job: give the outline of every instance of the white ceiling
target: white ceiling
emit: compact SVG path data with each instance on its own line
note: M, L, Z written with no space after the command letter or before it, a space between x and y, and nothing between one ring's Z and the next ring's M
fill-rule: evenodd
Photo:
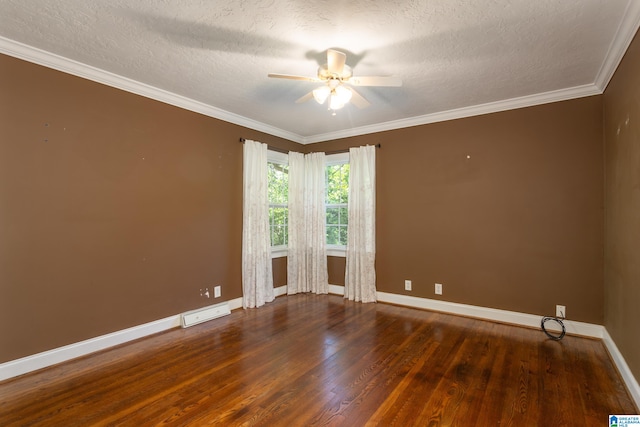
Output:
M602 93L640 23L640 0L398 0L376 1L290 0L180 0L0 0L0 48L1 52L302 143L313 142ZM357 88L372 105L362 111L349 104L334 116L314 101L296 105L295 101L318 84L267 78L267 72L315 76L317 67L326 61L326 48L344 51L355 75L393 75L403 79L403 87Z

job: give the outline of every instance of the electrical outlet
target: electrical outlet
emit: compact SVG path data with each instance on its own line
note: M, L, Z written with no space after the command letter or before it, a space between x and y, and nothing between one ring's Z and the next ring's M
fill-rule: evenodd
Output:
M412 281L410 280L405 280L405 290L410 291L412 290Z
M556 317L561 318L566 318L566 307L562 305L556 305Z
M209 288L205 288L204 289L200 289L200 296L203 297L210 298Z
M443 285L439 283L435 283L435 288L434 290L435 294L440 295L442 295L443 289L442 290Z
M221 285L220 287L219 285L214 287L214 298L219 298L221 295Z

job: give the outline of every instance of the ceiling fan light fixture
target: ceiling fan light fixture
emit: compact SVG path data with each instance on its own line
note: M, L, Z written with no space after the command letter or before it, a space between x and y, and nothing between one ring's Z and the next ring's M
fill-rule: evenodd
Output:
M371 104L355 89L349 86L384 86L397 87L402 85L402 81L398 78L386 76L366 76L354 77L351 68L346 63L346 54L333 49L327 49L327 63L318 68L317 77L307 77L295 75L268 73L268 77L322 83L322 86L312 90L297 100L296 103L303 103L313 98L322 106L328 99L329 110L333 110L334 115L336 110L344 107L347 103L352 102L358 109L367 108Z
M346 87L341 85L337 86L334 90L335 95L339 98L343 105L349 102L352 96L352 91Z
M312 91L314 99L320 104L324 103L331 93L331 89L327 86L322 86Z
M336 110L340 109L344 107L344 103L340 100L338 96L334 94L332 94L330 99L329 108L331 110Z
M345 104L349 102L352 96L352 91L349 89L341 85L340 85L331 90L331 95L330 100L329 109L333 110L337 110L343 108Z

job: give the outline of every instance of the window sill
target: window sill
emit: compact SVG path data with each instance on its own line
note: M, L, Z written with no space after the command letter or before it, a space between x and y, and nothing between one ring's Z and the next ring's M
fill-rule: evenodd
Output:
M271 258L278 258L287 257L288 253L288 248L285 247L275 248L272 247L271 252Z
M327 254L327 256L340 257L346 257L346 247L338 246L328 246L326 250Z
M346 248L338 246L336 247L327 247L326 251L328 256L337 257L346 257ZM284 248L272 248L271 253L271 259L277 258L288 257L288 248Z

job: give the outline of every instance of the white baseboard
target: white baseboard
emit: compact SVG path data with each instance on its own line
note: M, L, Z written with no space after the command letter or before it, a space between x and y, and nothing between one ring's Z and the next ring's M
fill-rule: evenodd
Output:
M530 327L540 328L541 316L523 313L462 304L456 303L382 292L377 292L378 301L401 305L410 307L419 308L454 314ZM621 375L636 405L640 409L640 386L617 347L604 326L576 321L564 320L565 327L568 334L578 335L602 339L611 356L614 363ZM555 329L553 323L548 323L546 328L551 330Z
M377 292L377 297L378 301L418 308L426 309L482 319L507 323L523 326L539 328L542 316L530 314L497 309L443 301L411 296L381 292ZM603 338L604 327L600 325L568 320L563 321L567 333L571 334L597 338ZM556 330L555 323L547 323L547 329L552 330Z
M274 288L274 293L276 297L284 295L288 294L287 293L287 285L285 285L278 287Z
M180 326L180 314L162 319L90 339L43 352L0 364L0 381L66 361L146 336Z
M329 288L329 292L330 294L334 294L344 296L344 286L338 285L331 285L330 283Z
M329 284L329 294L345 295L344 294L344 286L334 285ZM287 285L286 285L275 288L274 287L275 295L276 297L284 295L288 294L287 293Z
M0 364L0 381L66 361L130 341L180 326L180 314L155 321L55 349ZM412 307L419 308L530 327L540 327L541 316L529 314L489 308L397 294L377 292L377 301ZM633 398L639 408L640 406L640 387L614 342L603 326L581 322L564 320L567 333L602 339ZM344 287L339 285L329 285L329 294L344 295ZM227 301L231 310L242 308L242 298L238 298ZM275 296L286 295L286 286L275 288ZM549 329L553 329L553 324L549 324Z
M1 381L89 354L98 351L170 329L180 327L181 323L180 314L129 328L43 352L0 364L0 381ZM231 310L242 308L242 298L227 301Z
M229 305L231 311L244 307L242 305L242 297L240 297L235 299L227 301Z
M631 371L624 358L618 349L605 327L604 332L603 341L624 381L630 394L635 402L637 408L640 408L640 386L638 382Z

